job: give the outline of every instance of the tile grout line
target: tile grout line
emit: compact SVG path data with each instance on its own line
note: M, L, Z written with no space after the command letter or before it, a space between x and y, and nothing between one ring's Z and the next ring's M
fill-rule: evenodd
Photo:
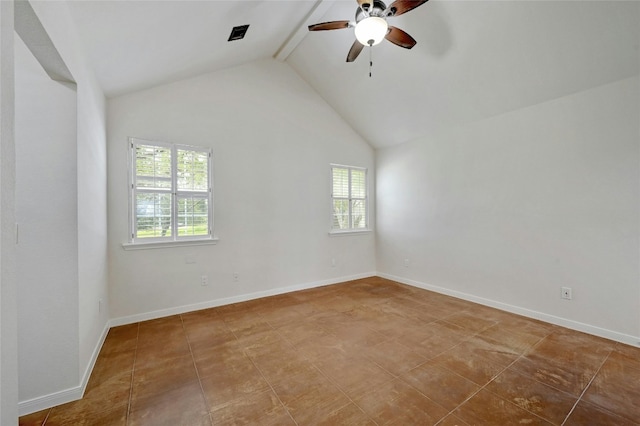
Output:
M385 384L394 380L398 380L408 385L424 397L435 404L443 408L442 405L433 400L423 393L417 388L400 377L407 372L412 371L429 362L434 358L447 351L444 351L431 358L427 358L419 364L402 373L396 375L387 369L375 360L366 355L365 356L368 360L372 362L379 367L386 373L390 375L393 378L387 382L384 382ZM435 322L440 321L440 317L430 322L424 321L425 325L431 324ZM363 412L362 408L352 400L351 402ZM386 342L393 342L398 340L391 337ZM450 414L447 414L441 419L436 423L439 423ZM467 340L465 339L453 347L457 346ZM419 354L419 353L410 348L411 352L412 351ZM375 423L378 424L374 419L370 419ZM372 329L374 331L380 333L378 330ZM347 394L347 398L352 399L348 396ZM403 343L397 342L401 345ZM331 380L328 376L327 378Z
M206 396L203 388L202 383L193 352L190 341L189 336L184 325L184 322L182 314L179 315L182 327L189 350L198 381L199 386L201 391L201 395L208 415L210 424L213 425L213 421L211 415L208 405Z
M363 412L365 416L377 425L380 424L373 419L346 393L339 384L335 382L332 378L325 374L323 370L319 367L311 360L307 358L308 357L303 354L301 355L308 359L312 367L316 369L320 375L326 379L332 384L348 399L350 403L356 406L359 410ZM348 403L338 408L331 413L337 412L350 404ZM392 379L388 381L392 381Z
M566 390L561 389L557 387L552 384L540 381L536 377L522 371L514 371L518 374L526 377L536 382L552 389L558 392L559 392L563 393L572 397L575 397L575 395ZM535 343L537 344L531 347L532 348L538 345L538 343ZM545 336L545 337L540 340L544 340L547 336Z
M319 372L321 376L322 376L335 386L343 395L369 419L375 424L378 425L378 423L373 419L357 404L353 400L337 383L328 376L315 364L313 360L309 358L306 354L298 349L298 348L276 329L274 329L278 335L282 337L285 341L289 343L293 349L301 355L305 359L309 362L312 367ZM334 413L345 407L350 404L346 404L331 412Z
M478 318L482 318L484 320L496 321L496 323L492 325L486 326L477 331L469 330L471 334L462 335L462 339L456 342L461 337L459 334L455 333L450 338L449 344L454 343L452 347L444 351L433 351L438 352L435 356L426 358L426 356L421 362L420 358L414 361L420 363L416 366L408 368L412 363L398 362L389 365L390 369L396 371L396 366L406 366L399 371L401 371L397 376L389 371L373 358L373 354L368 354L368 351L376 344L367 344L367 341L375 342L378 338L369 339L365 339L362 344L352 348L348 343L352 336L356 336L359 342L361 336L368 334L366 330L369 330L380 333L376 329L380 327L369 326L368 323L363 323L365 327L362 331L357 330L353 333L344 335L339 329L335 333L327 332L335 337L341 336L345 339L343 343L338 342L336 347L329 341L325 344L320 344L320 350L324 346L325 348L329 348L333 350L337 350L344 353L353 354L355 359L357 360L359 356L363 356L371 362L372 367L376 366L388 374L390 378L386 381L384 383L390 384L390 381L396 380L400 380L414 388L419 393L430 399L430 398L425 395L413 385L402 378L409 372L416 370L422 366L429 365L437 366L451 373L456 376L470 380L463 376L464 372L463 371L459 372L454 371L455 367L454 365L445 366L448 358L446 355L448 351L457 348L456 352L458 357L462 353L461 349L467 348L468 345L472 350L469 354L468 358L477 358L478 362L482 363L485 359L493 362L492 354L498 354L502 353L509 356L505 359L500 360L500 356L495 364L492 368L484 372L490 374L490 380L479 380L477 381L484 384L480 385L476 391L472 391L471 395L458 404L442 418L433 423L441 426L446 423L446 418L454 418L454 416L460 416L466 414L467 408L461 414L457 414L456 411L460 411L462 407L467 406L468 409L474 402L469 403L470 400L477 401L484 398L484 397L500 399L505 403L510 403L506 407L518 408L525 411L521 412L520 416L526 416L526 412L545 422L549 422L561 426L570 423L572 418L575 418L572 413L576 412L576 415L581 414L584 406L584 404L593 404L601 408L611 414L619 415L618 412L603 408L599 405L591 402L592 397L586 398L587 393L593 396L593 392L598 386L603 376L608 370L603 367L608 365L606 363L615 361L616 348L623 344L618 342L618 343L608 348L604 347L604 351L600 351L601 361L598 366L597 362L594 366L593 361L589 363L590 365L585 368L581 368L583 375L585 371L594 371L591 378L577 396L574 390L568 391L564 391L551 384L543 382L541 378L537 378L536 368L532 369L528 368L528 364L535 361L537 358L533 352L541 347L541 345L545 345L545 342L555 341L555 337L563 335L558 331L564 329L561 327L554 327L551 329L544 330L546 333L538 333L535 329L530 333L523 329L519 330L526 335L530 334L530 337L537 337L537 341L534 339L529 339L512 341L511 338L507 340L504 345L497 347L493 346L489 348L482 345L474 348L475 344L473 342L479 341L481 339L492 345L495 343L500 343L500 337L501 333L500 324L508 324L509 320L505 318L486 316L480 312ZM258 314L258 318L246 318L251 322L258 320L264 321L265 325L269 327L260 327L255 330L239 328L234 332L231 328L236 326L235 320L236 316L232 315L228 317L222 313L218 313L216 317L224 320L221 325L229 332L225 340L231 342L235 340L237 342L242 342L242 344L236 345L241 351L240 353L247 357L251 361L254 368L256 368L277 398L279 402L285 409L292 420L293 424L298 424L283 402L275 391L274 386L278 386L280 388L280 379L289 376L287 375L276 375L272 377L270 375L272 381L275 381L273 386L266 378L264 374L269 375L270 370L266 367L263 375L263 373L258 366L261 360L259 352L258 354L252 358L248 354L253 352L251 348L253 346L251 336L257 336L257 333L270 333L276 331L275 335L279 336L283 342L287 342L290 347L301 357L301 360L306 360L311 371L319 372L319 378L324 378L327 384L331 384L335 386L335 390L344 395L350 402L346 402L338 408L331 407L330 411L327 410L327 418L335 417L337 414L349 412L353 414L350 409L349 404L354 404L354 408L361 412L364 418L368 418L373 424L377 424L381 421L376 422L366 413L354 401L337 383L341 377L338 370L338 375L332 373L332 377L336 377L335 381L330 378L319 366L325 366L324 356L315 356L316 352L322 354L322 350L317 351L313 350L307 351L306 349L307 345L301 344L294 345L285 335L285 334L289 333L288 328L275 327L278 325L284 325L278 317L274 316L272 312L263 310L253 311L253 314ZM522 375L521 380L526 381L536 382L548 387L549 391L554 390L565 393L573 398L577 398L572 404L571 400L567 400L567 404L562 404L567 413L563 420L561 411L557 417L556 415L550 416L555 420L549 420L541 416L549 414L543 412L543 413L539 415L534 412L530 411L531 407L527 408L524 406L520 406L513 397L506 393L502 396L502 392L495 388L494 382L498 384L498 387L502 387L502 383L508 382L510 377L517 377L514 375ZM133 388L137 382L136 376L144 369L144 363L140 364L141 360L138 360L138 353L141 348L139 345L139 341L141 322L135 324L136 331L135 346L133 352L132 362L130 370L131 374L129 388L128 404L126 410L124 424L129 425L135 421L135 417L132 414ZM205 403L207 403L207 397L204 392L203 385L200 376L198 368L195 361L195 351L199 351L199 349L193 350L191 343L191 340L195 340L192 342L199 348L199 342L201 342L201 338L198 338L199 334L193 334L190 338L186 331L186 323L191 321L184 321L183 315L178 316L181 321L182 329L185 336L196 372L200 387ZM457 313L451 313L453 314L444 315L429 322L420 321L420 324L413 324L419 328L420 328L425 324L440 322L443 324L452 324L457 327L462 327L455 323L456 319L452 317ZM429 338L422 341L419 340L420 336L420 332L414 335L419 338L414 340L409 339L414 343L410 346L406 346L418 353L430 352L430 351L424 349L429 349L426 345L422 347L422 343L429 340ZM341 309L343 309L345 300L357 300L355 299L361 295L356 291L360 288L354 287L356 292L344 293L344 300L341 295L339 305ZM48 424L52 421L55 421L54 417L57 417L57 411L53 413L53 408L47 411L42 422L42 426ZM206 404L206 409L202 416L201 421L203 421L205 416L209 419L209 423L204 423L214 425L214 418L209 410L208 404ZM317 304L312 301L308 301L302 300L302 302L310 303L316 306L327 308L331 304L328 297L325 304L323 299L323 303ZM393 339L383 332L381 337L385 341L393 341L397 339ZM242 402L240 398L234 399L234 402L239 405L238 409L242 410ZM302 337L294 333L289 335L292 340L298 340L298 337ZM375 306L379 306L380 300L376 298L372 300L371 304L375 303ZM498 333L486 332L489 330L497 326L498 326ZM544 360L555 361L555 356L543 357ZM259 345L267 344L270 339L265 340L261 339ZM462 328L474 327L473 323L468 323L462 322L467 326ZM82 411L87 412L87 416L91 414L91 409L88 407ZM362 396L358 393L354 394L357 400L361 400ZM206 321L202 318L196 320L205 325ZM461 312L472 314L472 310L465 310ZM296 317L288 321L298 322L296 321L300 320ZM508 360L511 355L516 357L510 362ZM440 356L439 363L433 361ZM597 377L599 381L596 385L592 385L594 384ZM335 311L345 314L349 314L346 312L340 311ZM333 373L333 369L327 369L327 371ZM312 407L319 407L318 402ZM545 367L543 366L538 366L538 370ZM345 389L351 389L351 386L346 386ZM363 354L358 352L362 350L366 352ZM381 364L386 362L381 358ZM297 410L292 410L292 412L297 414ZM244 322L248 321L240 321L240 326ZM269 317L273 319L270 322L268 319ZM367 306L364 302L361 306ZM486 336L482 336L483 333L487 333ZM493 376L492 371L497 372ZM488 389L488 387L494 387L494 389ZM582 408L577 409L578 404ZM473 415L469 418L473 419L475 415ZM389 297L389 300L394 300L393 298ZM232 320L228 322L223 319ZM249 340L245 340L247 337L251 338ZM446 404L449 406L453 406L453 404ZM358 349L359 346L365 349ZM466 420L462 417L460 417L461 420ZM320 328L324 327L316 324ZM456 332L452 328L451 332ZM395 337L400 340L400 336ZM337 406L341 404L339 403L334 405ZM577 355L575 351L574 349L574 355ZM456 400L450 402L456 403ZM572 351L569 347L567 350ZM478 396L481 392L483 395ZM301 319L305 319L304 315ZM496 380L499 378L501 379L500 381ZM360 317L356 318L353 319L360 319ZM310 338L313 339L313 334ZM399 359L397 356L395 360ZM276 309L277 306L273 305ZM248 332L247 336L244 335ZM252 312L246 312L250 314ZM190 317L186 318L190 320ZM325 329L329 331L329 328ZM460 347L464 344L464 347ZM504 367L501 365L507 365ZM475 382L472 379L471 382ZM266 387L264 391L266 393ZM210 396L214 396L212 393ZM446 413L448 410L444 410ZM284 419L287 416L283 416ZM592 369L598 367L594 370ZM596 357L595 361L597 361ZM633 365L634 369L635 365ZM274 399L273 403L275 403ZM125 382L126 384L126 377Z
M254 367L259 373L263 379L268 385L271 391L276 397L285 411L294 423L296 426L300 425L298 423L293 417L286 406L283 402L280 397L275 390L272 385L266 378L262 372L255 363L253 359L243 350L243 352L245 355L250 361Z
M313 368L317 370L320 374L322 376L335 386L350 402L360 410L374 423L377 425L379 424L367 414L335 381L330 377L323 372L313 361L309 360ZM349 403L336 409L331 413L334 413L349 405ZM394 379L390 380L391 381ZM388 382L383 382L386 383Z
M42 423L41 426L45 426L48 419L51 413L51 411L53 407L51 409L50 407L48 411L47 412L47 416L46 414L45 418Z
M412 371L424 365L425 364L430 362L436 358L468 341L474 337L478 336L479 334L492 327L493 325L481 330L463 339L451 347L440 352L435 355L428 358L423 362L407 371L407 372ZM447 322L448 321L443 320L451 325L459 326L455 324ZM420 345L428 339L426 339L418 344ZM456 372L452 372L458 375ZM436 320L439 321L441 320ZM462 377L464 376L459 376Z
M462 344L477 336L488 329L496 325L500 322L495 320L495 323L485 327L464 338L453 346L427 359L423 362L407 371L408 372L412 371L428 363L437 357ZM423 393L412 384L407 382L400 377L402 374L396 376L392 373L387 371L384 367L380 365L374 360L372 360L375 364L394 377L394 380L397 379L407 384L423 396L442 408L442 405L433 400ZM436 318L432 321L424 323L427 324L432 324L441 321L460 328L465 329L461 326L448 321L445 319L457 314L458 313L453 313L441 318ZM455 409L448 413L435 424L440 424L440 423L455 411ZM460 404L457 408L480 391L484 386ZM452 371L452 373L464 378L457 373ZM503 369L498 375L503 373ZM517 361L518 358L512 362ZM505 368L508 368L511 364Z
M589 382L585 387L578 398L565 418L561 424L561 426L565 424L587 391L606 362L608 360L614 349L611 349L598 368L592 377Z
M486 383L459 404L444 417L438 422L434 426L441 424L444 419L451 415L455 415L454 412L474 397L484 389L491 383L511 367L522 358L524 357L526 352L528 352L536 347L550 335L553 333L551 333L546 336L540 339L536 344L532 346L522 353L514 360L501 370L492 378ZM502 399L518 407L517 405L499 396ZM534 413L530 413L546 421L548 421ZM442 367L456 374L458 373L451 371L445 367ZM524 411L531 412L526 410Z
M467 337L463 339L451 348L445 350L430 358L428 358L417 366L407 371L411 371L427 363L436 357L461 344L478 335L488 329L498 324L500 322L496 321L495 323L483 328L479 330ZM370 418L359 405L348 396L337 383L328 376L318 367L304 354L302 355L309 360L314 368L319 371L322 376L323 376L338 388L349 400L375 423L378 424L375 420ZM411 384L406 382L400 378L400 375L396 375L390 372L374 360L373 360L368 357L367 358L393 378L388 381L399 380L407 384L422 395L431 401L440 406L442 406L434 401L432 399L425 395ZM453 313L442 318L435 318L431 321L423 323L427 324L436 323L434 322L442 321L460 328L465 328L456 324L446 321L446 318L451 317L457 313ZM439 423L452 413L448 413L436 423ZM371 330L378 332L378 331L367 326ZM288 340L285 336L281 336L286 340ZM395 339L391 338L389 341L393 341ZM501 371L499 374L503 373ZM457 375L454 371L453 373ZM505 367L508 368L509 366Z
M273 387L269 380L265 377L263 373L257 365L249 354L243 349L244 354L251 362L254 367L260 374L263 379L268 385L271 391L276 397L287 414L291 419L294 423L297 426L299 425L286 406L283 402L278 394ZM283 338L287 343L291 344L285 337L281 335L277 329L270 323L268 319L265 319L263 315L258 311L258 315L270 328L273 331L279 336Z
M134 359L131 372L131 381L130 386L128 403L126 416L125 420L125 424L129 424L131 410L131 406L133 390L134 382L135 368L137 357L139 338L140 321L137 324L136 342L136 346L134 354Z
M321 375L335 386L336 386L341 393L352 403L359 409L368 417L369 417L347 394L343 391L341 387L336 384L333 380L323 373L321 369L316 366L314 362L305 354L298 349L292 342L283 335L267 321L277 334L282 338L297 352L305 359L309 362L312 367L318 371ZM333 412L335 412L347 406L349 404L345 404L344 406L340 407ZM374 421L374 423L378 423Z

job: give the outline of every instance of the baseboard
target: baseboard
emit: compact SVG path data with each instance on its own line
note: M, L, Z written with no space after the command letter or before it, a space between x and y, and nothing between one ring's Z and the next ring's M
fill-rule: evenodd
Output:
M246 294L207 301L199 303L169 308L112 319L109 323L111 327L123 325L149 320L205 309L267 297L297 291L329 285L336 284L348 281L376 276L376 272L366 273L340 277L296 285L278 288Z
M634 336L621 333L576 321L517 306L508 304L462 292L457 291L389 274L377 272L377 276L415 287L454 297L498 309L567 328L601 337L636 347L640 347L640 336Z
M80 399L83 395L101 348L111 327L204 309L297 291L335 284L353 280L377 276L415 287L439 293L553 324L605 338L630 345L640 347L640 337L628 335L544 313L441 287L389 274L376 272L370 272L284 287L203 302L112 319L106 324L83 375L81 382L78 386L33 399L19 402L18 407L19 415L21 416Z
M101 335L95 347L90 360L86 368L82 378L81 383L82 395L84 395L87 385L96 362L101 349L103 345L110 328L110 320L105 325Z
M37 398L19 402L18 407L19 416L23 416L59 405L81 399L83 395L103 344L110 328L116 326L199 310L281 294L339 283L347 281L375 276L376 272L370 272L318 281L241 295L213 300L205 302L171 308L112 319L108 321L104 328L101 336L95 347L90 360L81 379L81 383L77 386Z
M50 394L25 401L18 402L18 410L19 416L22 416L63 404L77 400L82 398L82 386L78 386Z
M43 396L24 401L18 402L18 410L19 416L23 416L59 405L78 400L83 397L85 390L103 344L110 327L108 322L107 322L97 343L94 349L90 360L81 379L81 383L77 386L57 392Z

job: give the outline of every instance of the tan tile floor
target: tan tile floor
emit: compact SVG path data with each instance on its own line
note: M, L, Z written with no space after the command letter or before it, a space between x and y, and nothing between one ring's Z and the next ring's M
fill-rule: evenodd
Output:
M20 418L20 425L377 425L584 425L640 425L640 349L374 277L366 279L113 328L106 339L83 399Z

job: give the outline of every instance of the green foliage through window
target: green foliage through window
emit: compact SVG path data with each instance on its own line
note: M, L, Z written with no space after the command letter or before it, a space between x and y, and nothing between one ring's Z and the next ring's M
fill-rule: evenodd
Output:
M340 231L366 229L367 227L367 194L366 169L334 165L331 167L332 187L332 230Z
M132 221L131 240L150 239L176 240L180 239L209 238L211 234L212 203L211 180L211 154L209 149L179 145L151 142L131 138L130 145L132 156L132 181L131 185Z

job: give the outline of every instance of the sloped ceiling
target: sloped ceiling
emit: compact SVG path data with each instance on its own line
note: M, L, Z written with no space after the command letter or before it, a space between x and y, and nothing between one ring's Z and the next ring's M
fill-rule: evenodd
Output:
M107 96L114 96L265 58L273 57L294 30L315 6L315 1L309 0L292 1L264 0L198 0L194 1L176 0L129 0L83 1L73 0L67 2L77 26L88 57ZM250 25L244 39L228 42L233 26Z
M368 77L368 57L366 49L354 64L345 64L344 59L353 39L349 30L309 34L288 59L290 64L366 139L377 147L397 144L465 122L474 121L638 74L639 67L640 5L636 2L560 1L432 1L402 16L390 19L392 24L410 33L419 43L410 51L385 42L373 48L373 78ZM350 15L354 8L351 4L338 3L325 16L330 20Z
M142 1L70 2L70 7L86 46L89 58L106 93L111 96L263 58L276 56L287 61L352 127L376 148L394 145L465 123L482 119L640 74L640 3L629 1L455 1L433 0L406 14L389 20L391 24L407 31L419 42L412 50L403 49L385 41L370 51L367 47L353 64L344 61L354 38L352 29L307 33L305 25L322 21L353 19L356 8L355 0L293 1L264 0L260 1ZM232 25L251 24L245 40L227 43ZM369 79L369 52L373 59L372 75Z

